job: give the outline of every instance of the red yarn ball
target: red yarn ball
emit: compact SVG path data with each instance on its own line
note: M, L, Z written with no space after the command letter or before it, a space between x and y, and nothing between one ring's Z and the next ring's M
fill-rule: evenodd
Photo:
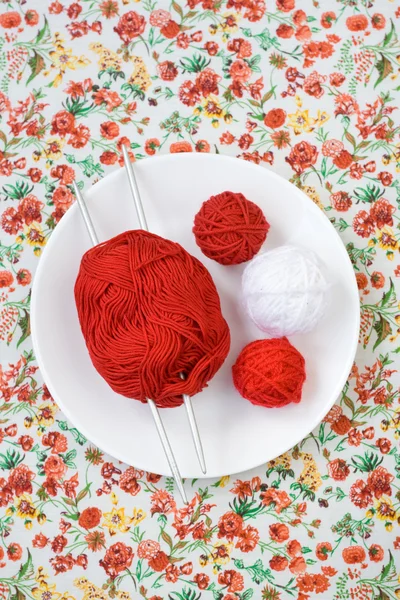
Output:
M266 238L269 226L261 209L242 194L226 191L205 201L195 217L193 231L197 244L205 255L223 265L233 265L248 261L259 251Z
M282 407L292 402L299 403L301 399L303 384L306 378L305 365L305 360L298 350L285 338L258 340L248 344L240 353L235 364L232 369L234 384L239 393L253 404L269 408Z
M147 232L139 230L126 232L89 250L83 257L75 286L75 298L80 324L93 365L116 393L145 402L147 398L153 399L159 407L181 406L183 393L192 396L201 391L222 365L229 351L230 341L229 328L221 313L219 296L210 274L201 262L192 256L178 244Z

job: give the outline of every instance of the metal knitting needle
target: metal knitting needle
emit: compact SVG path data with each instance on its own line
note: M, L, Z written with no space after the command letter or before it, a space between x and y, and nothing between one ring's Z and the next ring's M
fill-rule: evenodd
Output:
M142 203L140 194L135 175L129 156L128 151L125 145L122 145L122 151L126 170L131 190L135 205L140 226L142 229L148 231L148 227ZM194 444L201 469L204 474L207 472L204 454L200 436L190 396L184 394L183 397L191 432ZM180 373L180 378L185 379L184 373Z
M164 427L159 414L158 409L153 400L147 399L157 430L166 457L178 489L185 504L188 504L186 493L183 485L181 476L170 444ZM93 246L98 245L98 238L89 213L84 199L75 181L73 181L74 190L78 205L80 210L86 227Z

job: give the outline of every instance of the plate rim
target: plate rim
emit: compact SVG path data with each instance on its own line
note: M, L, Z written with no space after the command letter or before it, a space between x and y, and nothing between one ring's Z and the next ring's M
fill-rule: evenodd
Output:
M68 407L48 383L50 379L41 352L37 333L39 328L36 321L38 310L38 291L45 267L46 260L42 260L49 254L56 239L55 230L61 231L68 226L69 220L73 218L74 211L79 210L75 201L57 225L44 248L33 278L31 304L31 328L32 344L36 360L42 376L43 381L48 387L55 402L65 416L87 439L106 454L127 465L149 472L154 471L145 467L147 454L143 453L143 460L138 461L144 466L132 465L122 455L107 448L107 440L99 442L91 432L88 436L85 426L78 424L76 419L71 414ZM277 180L289 189L295 188L298 195L302 198L302 202L307 202L307 210L311 210L320 220L322 215L327 221L320 221L334 233L343 256L349 267L352 274L351 296L355 301L355 307L359 307L359 295L355 274L351 261L344 244L340 236L325 214L303 191L281 175L269 168L246 161L242 161L249 169L258 169L262 168L267 171L269 176ZM347 360L331 394L331 399L328 404L329 408L322 416L320 412L316 414L316 418L310 420L310 428L307 434L317 427L323 417L336 402L350 374L358 346L360 319L360 312L359 308L355 312L354 326L352 334L351 347ZM204 160L219 161L223 160L233 164L241 159L231 156L212 153L176 153L149 157L157 162L178 161L199 161ZM90 187L84 190L85 196L90 206L94 200L95 190L103 186L104 182L117 177L124 168L123 166L110 172ZM235 471L231 473L217 473L196 474L196 479L212 479L249 471L262 465L276 457L249 465L245 470ZM289 444L278 456L287 452L304 438L304 434ZM135 166L139 168L148 160L135 161ZM170 477L172 473L168 470L157 474ZM192 478L189 473L182 478Z

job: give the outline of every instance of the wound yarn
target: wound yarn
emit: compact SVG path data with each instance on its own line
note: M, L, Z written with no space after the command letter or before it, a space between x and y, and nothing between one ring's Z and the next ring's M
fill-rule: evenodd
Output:
M159 408L174 407L183 404L182 394L194 395L201 391L222 365L229 351L230 335L228 326L222 315L219 296L211 276L205 266L178 244L146 231L137 230L125 232L87 251L82 259L75 287L75 298L80 324L93 365L114 391L124 396L146 402L147 398L153 399Z
M302 388L306 378L305 361L300 352L285 338L259 340L249 343L240 353L232 370L234 384L240 395L255 405L270 408L282 407L292 402L299 403L302 395Z
M261 209L242 194L226 191L212 197L203 204L200 210L195 216L193 231L197 244L205 255L223 265L234 265L248 261L259 251L266 238L269 229L269 225Z
M246 267L242 277L242 295L245 308L248 314L257 327L272 336L288 336L298 333L305 333L311 331L316 325L324 314L327 304L327 295L328 285L317 263L315 255L310 251L296 246L281 246L255 257Z

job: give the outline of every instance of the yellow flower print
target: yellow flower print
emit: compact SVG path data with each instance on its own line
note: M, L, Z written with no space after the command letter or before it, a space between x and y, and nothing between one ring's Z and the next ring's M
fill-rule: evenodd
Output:
M109 597L106 591L103 590L92 583L85 577L81 577L74 580L74 585L85 592L81 600L109 600ZM68 600L67 598L64 600Z
M214 544L212 552L212 560L215 565L223 565L227 564L230 560L230 555L232 551L234 546L232 542L227 543L223 541L219 541Z
M64 75L67 69L72 70L90 65L90 60L83 55L79 57L72 54L72 48L65 48L63 44L64 40L59 33L56 33L54 39L53 44L56 50L50 51L49 55L52 62L49 69L54 69L58 71L53 82L53 87L58 87L62 81ZM48 75L50 71L48 71L43 74Z
M44 569L44 567L40 566L39 565L37 573L35 577L35 581L40 584L43 582L46 582L46 578L47 580L49 576L48 574Z
M146 518L146 513L141 509L134 508L133 510L132 525L135 527L142 521Z
M299 483L308 487L313 492L317 491L322 484L322 480L315 461L312 455L307 453L301 455L304 465L303 469L297 481Z
M73 583L74 583L74 586L79 588L80 589L86 589L87 585L89 584L89 580L85 577L82 577L75 579Z
M222 21L219 26L224 33L234 33L238 31L238 22L240 21L241 17L240 13L229 11L222 14Z
M392 500L389 497L383 496L379 500L375 500L374 504L375 510L375 514L378 519L384 521L395 521L397 517L396 512L393 506Z
M51 404L43 404L38 407L38 411L35 417L34 421L39 425L44 427L48 427L54 424L54 417L58 410L58 406Z
M110 535L115 535L118 529L122 533L128 532L130 528L132 523L132 519L125 515L125 508L113 508L111 512L105 513L103 515L105 519L102 526L108 527Z
M24 234L26 240L29 245L36 247L41 247L45 246L46 242L46 238L43 234L40 225L36 223L32 223L25 231Z
M118 54L106 48L99 42L94 42L89 45L89 48L99 56L98 63L99 68L103 70L109 69L116 71L122 71L122 60Z
M123 591L119 591L117 594L117 598L118 598L121 600L131 600L131 596L130 596L129 592Z
M58 138L49 138L46 143L46 146L44 151L45 155L48 160L59 160L62 156L62 149L65 144L65 140Z
M146 91L151 85L151 80L145 64L142 58L138 56L132 56L130 60L134 65L134 70L132 74L129 79L129 83L133 85L137 85L142 91Z
M317 117L314 122L317 127L321 127L322 126L330 119L330 115L324 111L322 111L318 110L317 115Z
M224 488L228 484L230 480L230 476L223 476L215 485L215 487L220 487Z
M55 584L49 585L45 581L41 581L39 587L32 588L32 594L35 600L60 600L61 596L61 593L57 592Z
M311 186L305 186L301 188L310 198L321 210L324 210L324 207L320 200L320 197L315 187Z
M32 503L31 497L27 493L23 493L19 498L17 498L15 503L17 510L17 516L21 518L28 519L33 519L37 517L38 511Z
M280 467L281 466L286 470L290 469L291 465L291 458L290 454L286 452L278 457L268 462L267 465L268 468L275 468L279 466Z
M314 120L309 115L309 111L307 110L301 111L299 110L294 113L288 115L288 126L293 127L295 135L298 135L304 132L308 133L314 131Z
M378 233L377 237L380 248L393 252L399 249L399 241L395 238L393 230L389 227L385 225Z
M221 118L224 116L224 112L221 107L219 103L219 99L213 95L209 95L208 97L203 99L202 105L205 116L213 119L213 120Z

